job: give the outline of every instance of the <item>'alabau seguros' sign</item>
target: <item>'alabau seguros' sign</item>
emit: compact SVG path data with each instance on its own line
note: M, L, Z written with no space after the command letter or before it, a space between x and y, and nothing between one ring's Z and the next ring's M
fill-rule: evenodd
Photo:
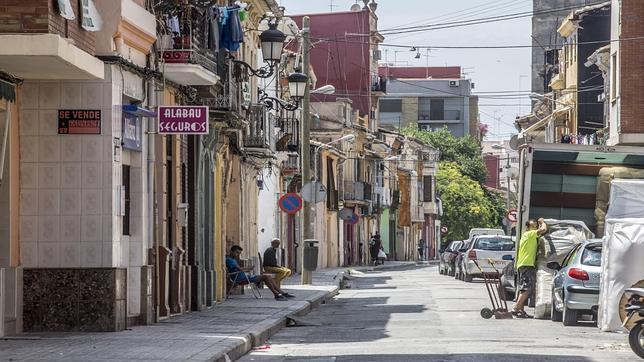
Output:
M208 117L208 106L160 106L158 110L158 134L208 134L209 130Z

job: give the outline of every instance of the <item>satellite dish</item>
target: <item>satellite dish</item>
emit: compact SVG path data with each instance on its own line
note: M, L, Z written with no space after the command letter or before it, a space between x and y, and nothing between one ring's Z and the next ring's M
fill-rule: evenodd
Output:
M295 21L290 18L283 18L280 22L278 26L278 29L288 36L291 37L296 37L300 32L300 30L297 25Z
M517 150L519 147L519 139L517 135L513 135L510 140L509 143L510 148L513 150Z
M350 9L353 12L357 12L361 10L361 8L359 4L353 4Z

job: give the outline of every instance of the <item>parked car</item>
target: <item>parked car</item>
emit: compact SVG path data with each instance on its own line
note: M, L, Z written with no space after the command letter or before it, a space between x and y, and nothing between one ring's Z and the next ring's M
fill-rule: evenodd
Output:
M575 325L580 315L585 314L592 314L595 319L599 300L601 272L602 239L592 239L581 244L574 246L566 256L561 263L554 261L548 263L549 268L556 270L553 280L551 312L551 320L556 321L562 321L565 326Z
M462 279L467 282L471 282L475 278L483 277L482 272L487 273L491 273L500 272L514 258L515 248L515 243L512 237L499 235L480 235L473 238L472 242L468 244L468 246L461 259L461 263Z
M450 276L454 276L455 270L454 265L458 250L463 243L463 241L453 241L441 252L440 256L439 273Z
M469 233L469 235L468 240L472 240L475 236L484 235L505 235L505 233L502 229L486 228L472 228Z
M464 276L463 267L463 259L465 254L469 248L471 244L471 240L464 240L456 252L454 259L454 277L459 280L463 280L463 274Z

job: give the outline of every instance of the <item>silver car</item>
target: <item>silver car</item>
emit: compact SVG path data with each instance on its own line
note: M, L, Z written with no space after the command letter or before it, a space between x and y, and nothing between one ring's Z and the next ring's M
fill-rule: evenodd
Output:
M585 314L592 314L595 318L598 305L601 268L602 239L593 239L574 246L564 258L561 264L555 261L548 263L548 267L556 270L553 281L551 319L555 321L562 321L565 326L576 324L580 315Z

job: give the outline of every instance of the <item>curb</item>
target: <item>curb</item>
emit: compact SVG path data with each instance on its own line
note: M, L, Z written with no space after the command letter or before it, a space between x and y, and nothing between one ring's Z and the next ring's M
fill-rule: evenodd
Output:
M269 318L255 325L252 330L237 336L230 346L225 347L223 351L219 351L205 360L210 362L227 362L236 360L242 357L252 350L252 348L260 345L266 342L267 340L286 326L287 317L290 315L302 316L307 314L315 308L336 296L339 292L339 287L337 286L328 292L322 291L317 293L311 298L302 302L292 306L281 312L281 316L274 318Z

